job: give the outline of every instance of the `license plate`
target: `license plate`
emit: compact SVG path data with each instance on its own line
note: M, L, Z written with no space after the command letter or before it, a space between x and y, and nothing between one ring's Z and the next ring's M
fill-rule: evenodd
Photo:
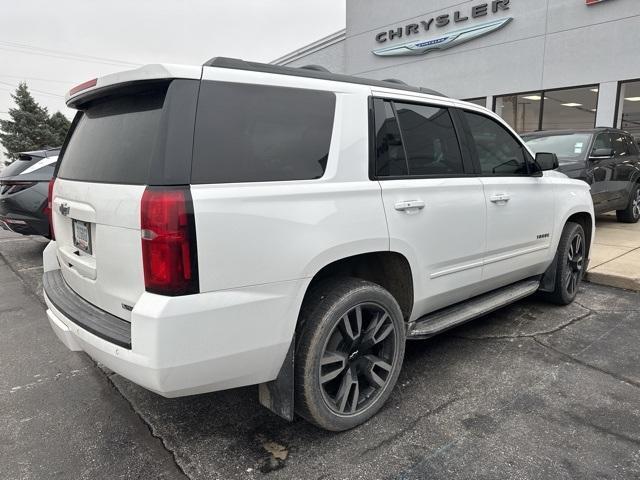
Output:
M87 253L90 254L92 253L91 237L90 232L90 223L76 220L73 220L72 224L73 226L73 238L74 246Z

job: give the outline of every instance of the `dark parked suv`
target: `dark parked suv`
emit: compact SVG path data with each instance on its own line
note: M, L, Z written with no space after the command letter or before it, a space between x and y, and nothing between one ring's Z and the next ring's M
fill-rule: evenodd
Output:
M48 237L50 233L48 213L46 209L49 183L52 178L60 149L44 150L20 153L17 159L3 170L0 174L0 228L9 230L26 235L39 235Z
M585 180L590 186L596 214L615 210L619 221L629 223L636 223L640 218L640 151L638 145L630 134L621 130L609 128L598 128L585 130L545 131L522 135L522 137L533 152L555 152L559 160L558 170L570 177Z

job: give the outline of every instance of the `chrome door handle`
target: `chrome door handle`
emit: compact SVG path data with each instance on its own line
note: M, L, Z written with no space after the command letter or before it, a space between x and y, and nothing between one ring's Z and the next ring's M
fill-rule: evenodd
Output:
M494 203L505 203L509 201L510 199L510 195L508 194L503 193L499 194L495 194L490 197L490 201Z
M409 201L402 201L395 204L394 207L396 211L414 212L423 209L425 206L425 202L420 200L413 200Z

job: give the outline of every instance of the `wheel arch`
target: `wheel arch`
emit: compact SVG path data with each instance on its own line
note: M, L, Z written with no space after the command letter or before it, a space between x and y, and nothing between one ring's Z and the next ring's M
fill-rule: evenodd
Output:
M400 253L387 250L368 251L334 259L319 267L306 286L302 300L297 300L298 314L290 346L277 376L274 380L259 385L259 402L268 409L285 419L291 421L294 417L294 373L296 341L303 309L309 293L317 283L334 276L348 276L370 281L383 287L394 297L400 306L405 322L409 321L413 307L414 295L414 280L409 260Z
M578 223L582 227L585 234L586 246L587 250L586 253L586 257L589 258L592 244L594 229L595 231L593 218L591 214L587 212L577 212L568 217L564 224L565 226L567 222L571 222Z
M581 225L585 233L586 257L588 259L590 254L595 230L595 220L592 212L582 210L578 210L567 215L566 219L562 223L557 236L557 240L554 245L555 251L553 258L549 266L543 275L541 281L540 291L547 292L552 292L555 288L555 283L557 264L557 253L560 237L567 223L572 222Z
M399 305L405 321L409 320L413 308L414 296L414 283L412 270L409 260L401 253L390 251L372 251L348 256L331 261L318 269L307 286L301 307L305 302L309 293L317 283L332 277L354 277L372 282L384 288L395 298Z

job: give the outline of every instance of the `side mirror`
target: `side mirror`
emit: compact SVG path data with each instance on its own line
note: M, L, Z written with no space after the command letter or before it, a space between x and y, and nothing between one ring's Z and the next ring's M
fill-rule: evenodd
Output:
M543 152L538 152L535 157L535 161L539 166L541 171L553 170L559 167L559 162L556 154Z
M610 148L598 148L593 150L590 156L590 159L605 159L612 158L614 155L614 149Z

